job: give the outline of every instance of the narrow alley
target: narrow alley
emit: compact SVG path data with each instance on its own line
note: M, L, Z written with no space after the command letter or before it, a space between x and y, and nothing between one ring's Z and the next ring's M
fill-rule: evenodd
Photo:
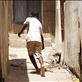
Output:
M72 74L66 66L58 64L54 64L49 61L50 59L48 57L52 51L51 40L50 34L44 34L45 45L45 49L43 51L43 55L45 62L45 66L47 70L45 74L46 74L45 77L41 77L41 76L37 74L33 74L30 72L34 71L34 68L28 57L27 48L26 50L25 43L25 34L22 34L21 38L18 37L17 34L14 34L10 33L9 36L9 45L10 43L9 50L9 69L8 82L79 82L75 75ZM37 62L38 64L38 61Z
M82 82L82 1L80 0L0 0L0 82ZM40 65L43 66L45 65L46 70L45 71L45 77L42 77L38 74L34 73L35 70L29 58L28 53L26 46L26 35L28 32L30 37L31 33L34 36L37 38L37 36L35 36L39 31L40 34L38 35L42 35L42 33L43 33L44 39L44 43L45 47L42 51L43 58L45 62ZM36 26L35 28L31 28L32 31L29 33L29 30L31 25L29 22L28 24L29 28L26 28L25 27L28 21L27 20L28 17L31 18L31 13L37 13L38 20L40 24L41 25L37 27L37 22L34 23L34 19L32 23L32 27ZM38 65L40 69L40 66L38 61L37 59L38 59L35 55L35 57ZM40 30L40 26L43 32L42 32ZM39 37L40 40L39 40L41 43L41 38ZM36 28L36 27L39 28L37 31ZM23 30L22 27L24 27L25 29ZM32 57L31 55L30 59ZM22 28L22 31L19 30L21 30ZM20 36L21 33L21 38ZM26 20L26 24L25 22ZM18 36L19 34L19 38Z

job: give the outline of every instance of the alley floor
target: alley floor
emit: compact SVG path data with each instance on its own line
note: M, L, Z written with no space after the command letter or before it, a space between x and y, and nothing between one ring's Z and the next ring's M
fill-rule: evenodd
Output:
M24 37L25 39L25 34L21 34L23 35L19 38L17 35L18 34L9 33L9 68L8 66L9 71L7 72L9 72L8 77L8 82L79 82L79 81L76 77L76 76L72 74L68 68L64 65L57 64L55 65L52 63L50 63L49 55L50 55L52 47L51 42L50 34L44 34L45 45L45 49L42 51L44 60L45 63L44 63L47 70L45 73L45 77L42 77L38 74L33 74L32 71L36 71L35 70L30 60L29 59L27 50L25 46L26 43ZM37 63L39 67L38 59L37 62Z

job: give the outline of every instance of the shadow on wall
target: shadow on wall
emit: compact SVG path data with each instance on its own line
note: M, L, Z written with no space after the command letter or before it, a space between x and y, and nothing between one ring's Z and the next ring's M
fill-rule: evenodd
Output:
M28 76L26 63L26 59L12 59L14 60L9 60L9 69L8 82L29 82L29 77Z

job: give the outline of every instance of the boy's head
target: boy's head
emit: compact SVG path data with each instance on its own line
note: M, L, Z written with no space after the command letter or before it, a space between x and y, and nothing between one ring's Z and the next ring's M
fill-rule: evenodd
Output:
M31 12L31 17L34 17L39 18L39 13L37 12Z

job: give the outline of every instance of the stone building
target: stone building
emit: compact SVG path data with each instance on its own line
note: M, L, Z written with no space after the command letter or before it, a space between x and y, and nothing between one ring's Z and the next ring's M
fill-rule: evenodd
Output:
M73 1L63 0L59 1L55 0L51 0L45 1L47 0L32 1L28 0L22 1L17 0L19 1L13 0L14 1L2 0L4 1L0 1L0 38L1 36L0 43L0 79L2 79L3 78L5 82L6 82L8 71L8 33L12 31L15 33L16 33L20 30L21 26L23 23L25 19L29 14L32 10L33 11L39 12L40 19L38 19L42 22L43 26L43 31L46 33L50 33L52 38L52 46L58 48L55 50L59 51L57 50L61 49L62 59L62 64L66 64L74 74L81 79L82 73L81 69L82 67L82 52L81 54L82 48L82 32L81 34L82 26L82 9L81 11L82 5L82 1Z

